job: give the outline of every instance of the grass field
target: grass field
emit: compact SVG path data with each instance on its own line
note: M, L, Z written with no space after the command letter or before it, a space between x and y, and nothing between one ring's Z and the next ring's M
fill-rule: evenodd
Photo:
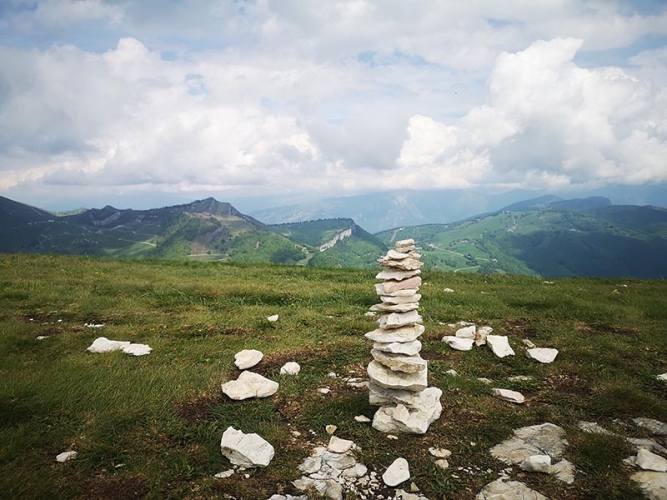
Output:
M373 416L366 389L354 389L327 373L364 376L371 344L363 335L377 326L365 313L376 300L374 271L217 263L121 260L100 258L0 254L0 497L10 499L224 498L224 494L247 500L263 500L278 492L297 494L290 482L300 476L297 466L317 444L327 443L326 424L338 425L337 435L359 444L358 460L380 474L399 455L409 461L413 480L429 499L469 499L508 466L490 457L488 449L510 436L516 427L551 422L565 428L570 445L565 455L578 470L571 487L541 474L511 474L552 499L642 499L622 460L633 453L621 437L587 434L576 429L578 420L594 421L625 436L648 437L647 432L634 426L630 419L639 416L667 420L667 383L656 380L656 374L667 372L667 281L563 279L544 282L542 278L425 271L420 311L425 321L422 356L429 360L429 385L442 388L443 414L424 436L401 435L396 442L353 418L357 415ZM246 432L256 432L273 444L277 453L269 467L224 479L211 477L230 466L218 448L222 432L231 425ZM231 401L221 393L220 384L238 375L232 360L240 349L260 349L266 357L254 370L281 383L276 395L262 400ZM440 338L455 331L446 324L463 320L494 327L494 333L507 336L518 355L498 360L486 347L467 352L452 351ZM148 344L155 350L148 356L137 358L120 353L90 354L85 349L99 336ZM522 339L561 350L556 362L544 366L526 358ZM491 378L496 386L522 391L527 403L518 407L496 399L479 377ZM451 449L450 469L438 469L426 451L430 445ZM298 377L280 376L279 369L286 361L297 361L302 369ZM78 459L59 465L55 455L69 449L79 451ZM514 374L534 377L530 382L507 382ZM463 473L457 467L475 467L480 473ZM274 313L281 316L275 324L265 319ZM85 323L105 324L101 329L86 328ZM327 396L316 391L322 386L332 389ZM458 378L445 374L456 369Z

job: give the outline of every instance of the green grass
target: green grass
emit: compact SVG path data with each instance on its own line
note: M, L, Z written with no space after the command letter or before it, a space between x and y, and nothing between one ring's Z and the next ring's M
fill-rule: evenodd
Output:
M220 498L223 493L250 500L262 500L279 491L297 493L289 483L298 477L297 466L315 445L326 443L325 424L338 425L337 435L354 440L360 447L359 460L380 474L399 455L408 459L414 480L428 498L469 499L507 466L491 458L487 450L510 436L515 427L551 422L565 427L570 445L565 455L580 471L573 486L565 486L549 477L531 473L520 479L551 498L641 498L621 460L631 453L624 440L578 432L577 420L590 420L627 435L647 436L630 421L639 416L664 420L667 413L667 385L654 379L656 374L667 372L667 282L659 281L587 279L559 279L546 283L541 278L495 275L490 276L424 271L421 310L426 325L422 354L430 363L429 384L443 389L443 414L425 436L402 436L395 442L352 418L358 414L373 415L366 391L350 388L327 373L364 376L371 345L362 334L375 328L374 320L363 315L376 300L374 271L245 264L123 260L106 258L0 255L0 497L11 499L72 498ZM221 481L211 476L230 467L218 448L221 434L229 425L261 435L278 451L269 467ZM269 399L235 402L222 395L219 384L237 376L233 355L244 347L262 350L266 357L254 370L280 382L280 390ZM487 348L456 353L440 340L454 330L445 325L464 320L492 326L496 334L507 335L518 356L498 360ZM85 350L97 336L149 344L154 350L149 356L136 358L117 353L91 355ZM543 365L527 360L521 339L561 350L554 364ZM491 378L497 386L523 391L527 404L516 406L495 399L478 377ZM452 449L451 470L439 470L425 451L430 445ZM303 369L297 377L279 376L279 368L287 361L298 361ZM77 461L55 464L55 455L69 448L80 452ZM456 468L472 466L493 472L469 475ZM508 382L515 375L531 375L532 381ZM104 323L101 329L84 328L84 323ZM461 375L454 378L444 373L452 367ZM265 320L271 314L281 315L275 324ZM318 387L330 387L330 395L319 394Z

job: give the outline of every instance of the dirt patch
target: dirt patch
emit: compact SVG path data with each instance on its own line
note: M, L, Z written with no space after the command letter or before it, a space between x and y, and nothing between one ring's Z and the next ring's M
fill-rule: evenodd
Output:
M588 324L583 323L576 326L576 330L579 332L589 334L608 334L628 336L635 336L639 333L636 329L623 327L619 327L600 323Z
M123 476L119 477L99 477L86 481L86 491L81 498L88 500L116 500L139 499L145 498L149 492L149 481L143 476Z
M514 319L509 319L504 322L504 330L506 335L515 335L515 336L528 339L537 337L538 333L532 326L532 320L525 318L512 318Z
M241 327L229 327L221 330L217 330L215 333L222 335L241 336L245 336L253 334L253 330L247 328Z
M195 424L214 421L213 409L216 404L220 404L222 400L221 397L215 397L210 395L207 395L176 403L176 410L180 417L191 423Z
M587 382L576 375L564 373L556 374L546 377L542 383L543 388L559 392L572 394L585 395L590 394L590 388Z

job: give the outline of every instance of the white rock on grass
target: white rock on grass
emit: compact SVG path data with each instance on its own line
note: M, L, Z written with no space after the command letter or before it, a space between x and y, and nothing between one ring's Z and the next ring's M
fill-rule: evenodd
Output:
M510 347L509 342L507 336L487 335L486 340L487 343L495 355L501 358L511 355L515 355L514 350Z
M491 448L490 452L492 456L510 465L519 464L532 455L546 454L555 459L561 458L568 443L564 438L565 434L564 429L551 423L541 424L520 428L513 431L515 436Z
M522 471L532 472L551 473L551 457L548 455L531 455L522 462L519 467Z
M127 354L137 356L142 356L147 355L151 353L152 349L151 347L145 344L139 344L131 343L131 344L122 348L122 351Z
M222 435L221 444L221 451L223 455L229 459L232 464L247 467L261 467L268 466L272 459L275 453L273 446L257 434L253 433L246 434L230 426Z
M347 452L351 450L354 445L354 441L342 439L335 436L331 436L327 449L329 452L342 454Z
M503 479L499 479L485 486L475 498L477 500L549 500L548 498L536 491L529 488L523 483L516 481L509 481L505 482Z
M631 477L632 480L638 483L645 496L650 500L663 500L667 499L667 473L648 471L636 472Z
M62 463L72 460L73 460L78 456L78 452L74 451L67 451L61 453L56 456L56 461Z
M268 397L278 392L279 384L251 371L244 371L239 375L238 379L226 382L221 386L223 393L232 399L237 400L242 400L255 397L260 398Z
M431 455L437 458L441 458L445 459L449 458L452 454L452 453L449 449L430 447L428 450Z
M274 322L278 321L279 317L279 315L277 314L269 316L268 315L267 320L270 322Z
M475 345L479 346L486 345L486 338L493 332L493 328L489 326L483 326L476 329L475 338Z
M474 325L470 325L472 326L468 326L458 329L455 334L455 337L467 339L474 339L476 334L476 326Z
M294 362L289 362L287 363L281 367L280 372L281 375L297 375L300 371L300 366L298 363Z
M549 348L535 348L526 350L526 354L528 358L533 359L541 363L547 364L554 361L559 352L557 349Z
M667 436L667 424L657 420L641 417L633 419L633 422L640 427L644 428L650 431L652 434L660 436Z
M230 469L223 471L216 474L213 477L217 479L223 479L228 478L234 475L235 471L234 469Z
M354 420L360 423L367 423L371 422L371 419L363 415L359 415L354 417Z
M250 368L258 364L263 358L263 352L256 350L253 349L249 350L242 350L235 354L235 362L234 362L238 369L243 370Z
M472 348L474 343L474 339L470 338L464 338L453 336L445 336L441 341L447 342L449 346L453 349L461 351L470 351Z
M667 381L667 371L666 373L660 374L656 376L657 379L663 381Z
M652 471L657 472L667 472L667 460L664 458L649 451L645 449L640 449L637 455L636 462L637 466L644 470Z
M86 350L92 353L102 353L111 352L116 350L120 350L130 345L132 343L128 341L116 341L110 340L105 337L98 337Z
M383 480L386 485L392 487L396 486L410 479L409 465L406 459L401 457L396 459L386 470L382 477Z
M525 397L519 392L506 389L498 388L493 388L493 395L501 399L512 403L521 404L525 402Z

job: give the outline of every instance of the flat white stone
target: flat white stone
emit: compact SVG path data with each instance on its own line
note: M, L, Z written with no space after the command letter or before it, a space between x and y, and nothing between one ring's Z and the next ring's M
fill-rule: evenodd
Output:
M391 313L380 316L379 321L380 328L393 329L407 326L411 326L422 322L422 318L415 310L403 313Z
M386 485L392 487L396 486L410 479L409 465L406 459L401 457L396 459L386 470L382 477L383 480Z
M663 373L656 376L657 379L663 381L667 381L667 373Z
M417 340L409 342L392 342L388 343L380 342L375 342L373 345L373 349L387 353L400 354L411 356L418 354L421 350L422 345L420 341Z
M359 415L354 417L354 420L360 423L367 423L371 422L371 419L363 415Z
M393 329L380 328L365 334L365 337L375 342L389 343L398 342L412 342L422 335L425 330L423 325L417 324Z
M535 348L529 349L526 352L527 357L546 364L550 363L554 361L559 352L557 349L549 348Z
M382 295L381 294L380 298L383 303L387 305L413 304L418 304L422 296L418 293L415 293L411 295L400 296Z
M398 250L406 248L414 247L415 243L414 239L410 238L408 239L400 240L395 243L395 248Z
M267 320L270 322L274 322L278 321L279 317L279 315L277 314L269 316L268 315Z
M559 462L553 465L550 470L549 473L555 476L559 480L567 484L572 484L575 479L575 469L573 464L567 460L564 459Z
M423 263L416 258L409 257L397 260L384 257L379 259L378 258L378 263L384 267L392 268L406 271L413 270L421 269L423 267Z
M427 369L413 373L396 372L389 369L376 361L371 361L367 368L368 375L373 383L382 387L393 389L405 390L418 392L424 390L427 386Z
M564 429L551 423L542 424L525 427L513 430L515 436L491 448L490 452L492 456L510 465L519 464L532 455L546 454L555 459L561 458L568 443L564 438L565 434Z
M497 357L503 358L509 355L515 355L515 353L509 344L508 337L506 336L488 335L486 338L487 343Z
M493 388L493 394L500 399L513 403L520 404L524 403L525 397L519 392L506 389L498 388Z
M536 348L536 346L534 343L527 339L522 339L522 343L527 347L533 349L531 348Z
M453 293L454 291L453 289L449 288L445 288L444 287L443 292L448 293Z
M298 363L294 362L287 362L286 364L281 367L280 372L281 375L297 375L300 371L300 366Z
M464 338L452 336L443 337L442 341L447 342L449 346L453 349L461 351L470 351L472 348L474 343L474 339Z
M519 466L521 470L529 472L534 472L551 473L551 457L548 455L531 455L522 462Z
M421 400L422 392L424 391L417 392L406 390L388 389L375 384L371 382L369 385L369 403L376 406L391 405L395 405L402 404L408 407L419 407L422 405Z
M409 257L408 253L398 252L400 251L394 250L389 250L386 255L386 258L389 259L397 260L401 260L405 259Z
M122 348L122 351L127 354L137 356L141 356L148 355L152 351L151 347L145 344L139 344L131 343L131 344Z
M222 435L221 444L221 451L223 455L229 459L232 464L248 467L260 467L268 466L272 459L275 453L273 446L257 434L253 433L246 434L230 426L226 430Z
M578 421L577 427L582 431L587 433L600 434L612 435L613 433L601 426L595 422Z
M477 380L488 385L492 384L493 381L492 380L485 377L478 377Z
M261 361L263 357L263 352L256 350L252 349L250 350L243 350L236 353L235 358L235 365L241 370L245 369L250 368L256 365Z
M640 488L648 500L665 500L667 497L667 473L661 472L643 471L633 474L631 477L632 480L638 483Z
M636 463L641 469L646 470L658 472L667 472L667 460L664 458L645 449L639 449L637 456Z
M440 417L442 409L440 398L443 392L438 388L434 387L430 387L416 394L418 395L412 405L408 406L402 404L382 406L376 413L373 422L373 428L383 433L398 432L417 434L425 434L429 428L430 424Z
M417 275L410 278L400 280L387 280L381 283L375 285L376 293L379 295L390 295L401 290L415 290L410 293L416 293L416 291L422 283L422 278Z
M424 370L427 368L427 362L422 358L419 355L409 356L401 354L394 354L388 353L374 349L371 349L371 355L375 360L394 371L398 371L408 373L412 373Z
M354 445L354 441L342 439L332 435L328 444L327 449L329 452L342 454L352 449Z
M401 281L412 277L417 275L421 273L421 270L416 270L404 271L392 269L384 269L375 276L375 278L383 280L392 280Z
M475 498L477 500L549 500L548 498L536 491L529 488L523 483L516 481L505 481L501 478L486 485Z
M127 341L118 341L110 340L105 337L98 337L86 350L92 353L105 353L123 349L124 347L129 346L131 342Z
M450 376L456 376L460 375L453 369L449 369L444 373Z
M73 460L78 456L78 452L74 451L67 451L61 453L56 456L56 461L62 463L72 460Z
M667 424L657 420L641 417L633 419L633 422L640 427L644 428L649 430L652 434L662 436L667 436Z
M451 457L452 453L449 449L431 447L428 450L431 455L437 458L441 458L446 459Z
M458 329L455 334L455 337L466 339L474 339L475 337L476 332L476 328L473 324L472 326L468 326Z
M279 384L251 371L244 371L239 375L238 379L226 382L221 386L223 393L232 399L237 400L242 400L255 397L262 398L275 394L279 388Z
M476 328L475 339L475 345L479 346L487 344L486 340L487 336L491 334L493 330L493 328L489 326L484 326Z
M376 304L370 307L370 311L375 312L391 312L404 313L417 310L419 307L419 303L415 302L411 302L407 303L397 304L392 304L384 303Z
M218 473L214 475L214 478L221 479L229 478L230 477L235 473L235 469L228 469L228 470Z

